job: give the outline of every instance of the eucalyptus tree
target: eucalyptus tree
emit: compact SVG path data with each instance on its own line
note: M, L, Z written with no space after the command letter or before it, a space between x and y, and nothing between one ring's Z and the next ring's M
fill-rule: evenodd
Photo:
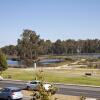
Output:
M38 43L39 46L38 51L39 55L45 55L45 43L44 39L40 39L40 41Z
M46 54L51 54L52 52L52 42L50 40L46 40L45 43L45 48Z
M35 31L30 30L26 29L26 31L25 29L21 35L21 39L18 39L18 43L17 47L18 51L18 56L19 56L21 60L25 60L29 61L29 62L37 59L38 49L38 42L40 41L39 36L40 35L37 35Z
M53 42L53 47L52 47L53 49L53 53L58 54L63 54L64 52L63 53L64 49L62 43L63 42L59 39L54 43Z

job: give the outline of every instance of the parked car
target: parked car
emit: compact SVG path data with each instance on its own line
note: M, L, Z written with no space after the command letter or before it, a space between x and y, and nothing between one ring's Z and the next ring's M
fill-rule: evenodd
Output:
M0 100L2 99L13 100L17 99L20 100L23 98L23 93L22 95L21 89L20 89L16 87L6 87L0 90Z
M26 89L31 90L38 90L40 85L41 85L41 82L37 80L36 80L26 83ZM52 85L48 83L43 83L43 86L46 91L48 91Z

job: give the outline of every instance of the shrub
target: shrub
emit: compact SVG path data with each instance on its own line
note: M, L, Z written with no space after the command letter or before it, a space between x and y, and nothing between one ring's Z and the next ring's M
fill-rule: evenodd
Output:
M52 84L49 90L47 92L43 86L44 82L44 76L43 71L40 71L36 73L36 79L39 79L41 81L41 85L40 83L39 87L37 91L33 91L33 95L31 96L33 96L32 100L51 100L51 96L55 94L58 89L56 88L58 87L54 87Z

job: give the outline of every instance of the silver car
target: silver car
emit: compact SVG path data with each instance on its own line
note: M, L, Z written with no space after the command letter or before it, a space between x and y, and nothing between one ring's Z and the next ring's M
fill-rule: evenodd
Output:
M40 86L41 82L37 80L36 80L26 83L26 89L31 90L38 90L39 88L39 84ZM43 86L46 91L50 91L48 90L50 89L52 85L47 83L43 83Z
M16 87L7 87L0 90L0 100L2 99L13 100L17 99L21 100L23 97L23 93L22 95L21 89L20 89Z

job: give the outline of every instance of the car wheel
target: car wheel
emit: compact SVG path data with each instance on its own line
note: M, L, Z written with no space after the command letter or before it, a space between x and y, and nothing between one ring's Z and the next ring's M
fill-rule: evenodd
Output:
M18 100L23 100L23 98L21 98Z
M30 90L30 88L31 87L27 86L27 90Z
M12 100L12 98L10 97L8 97L8 100Z

